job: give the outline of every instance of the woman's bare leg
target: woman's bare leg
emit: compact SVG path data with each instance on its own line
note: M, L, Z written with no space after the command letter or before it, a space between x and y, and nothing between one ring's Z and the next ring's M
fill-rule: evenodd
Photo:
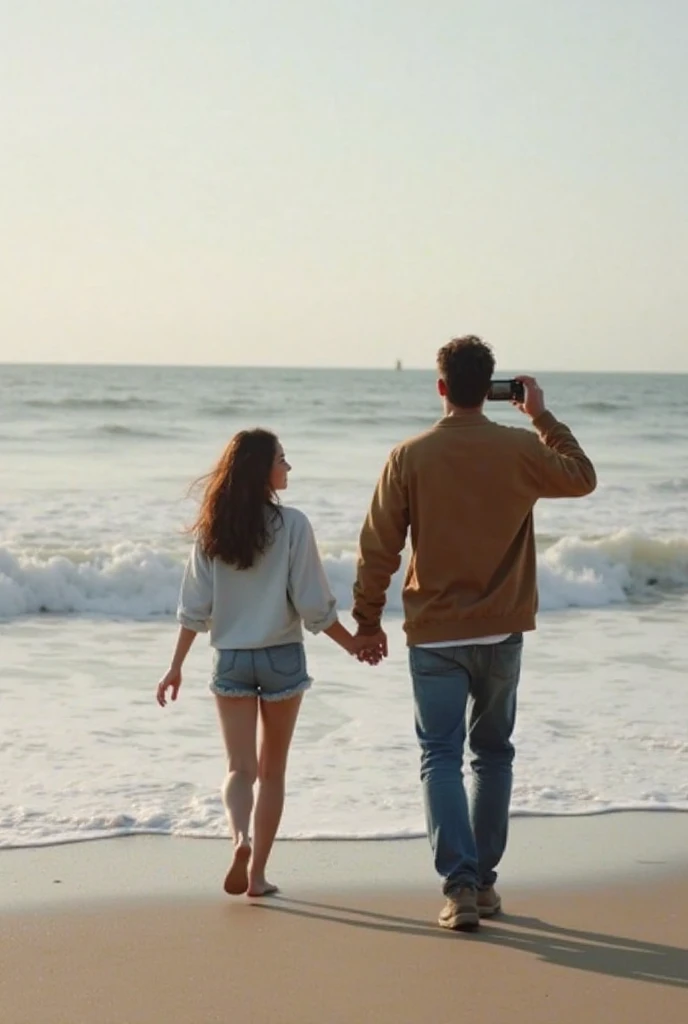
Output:
M253 788L257 774L256 733L258 708L258 700L252 697L215 697L227 755L228 771L222 790L223 799L234 844L234 857L225 880L224 889L229 894L238 894L248 891L248 864L251 854L249 831L253 802Z
M294 697L280 701L260 701L260 710L262 729L262 739L258 764L259 785L254 818L254 848L249 873L248 895L253 896L268 895L278 889L266 881L265 868L281 819L284 801L286 767L289 749L302 699L302 693Z

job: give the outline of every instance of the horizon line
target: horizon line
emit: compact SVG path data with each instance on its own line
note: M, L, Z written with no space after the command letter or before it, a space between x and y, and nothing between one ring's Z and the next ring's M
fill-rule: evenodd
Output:
M294 364L290 365L278 364L196 363L129 362L47 361L0 360L0 367L40 367L61 368L65 367L95 369L151 369L210 370L295 371L376 373L381 372L401 373L408 372L437 372L434 366L408 365L402 364L400 368L388 364L373 366ZM519 372L578 375L657 376L687 376L688 371L681 370L631 369L616 368L612 369L549 369L544 367L532 368L526 370L513 370ZM500 368L499 373L507 372L508 368Z

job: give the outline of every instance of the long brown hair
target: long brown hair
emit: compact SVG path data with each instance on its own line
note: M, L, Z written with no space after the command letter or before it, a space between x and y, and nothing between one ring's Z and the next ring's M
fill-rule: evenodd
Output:
M207 558L217 558L240 569L250 569L258 556L264 552L272 539L272 527L281 514L277 500L270 486L270 477L278 447L278 439L272 432L263 429L242 430L231 439L213 470L196 483L203 486L203 495L197 519L191 528Z

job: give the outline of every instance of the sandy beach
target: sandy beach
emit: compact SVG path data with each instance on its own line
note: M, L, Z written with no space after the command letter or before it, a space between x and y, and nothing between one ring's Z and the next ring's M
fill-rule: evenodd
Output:
M228 899L216 890L227 853L223 843L147 837L40 849L0 851L2 914L0 921L0 1019L6 1024L156 1024L160 1022L336 1022L449 1022L471 1018L491 1024L509 1019L526 1024L567 1024L574 1021L677 1022L688 1020L688 815L624 814L594 818L515 821L502 889L506 912L472 936L442 932L435 923L441 901L423 841L352 843L279 843L274 860L275 876L283 885L281 896L268 900Z

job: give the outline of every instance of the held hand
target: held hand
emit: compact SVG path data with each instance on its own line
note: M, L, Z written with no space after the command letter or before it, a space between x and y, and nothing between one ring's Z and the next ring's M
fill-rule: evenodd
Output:
M359 662L374 666L380 663L383 658L381 650L378 646L373 647L367 646L363 646L358 652L356 656Z
M367 635L358 633L354 639L354 644L352 652L360 661L373 665L377 664L388 655L387 637L385 632L381 628L377 633Z
M182 683L182 676L181 671L171 668L162 679L158 685L156 693L156 700L161 707L165 707L167 703L167 691L171 689L171 697L172 701L176 701L180 687Z
M533 376L522 375L514 378L524 384L525 394L523 403L513 402L514 405L533 420L537 418L546 410L544 393Z
M373 662L369 659L374 655L368 638L358 635L352 637L347 647L348 653L355 657L360 661L366 661L375 664L379 661L379 655Z

